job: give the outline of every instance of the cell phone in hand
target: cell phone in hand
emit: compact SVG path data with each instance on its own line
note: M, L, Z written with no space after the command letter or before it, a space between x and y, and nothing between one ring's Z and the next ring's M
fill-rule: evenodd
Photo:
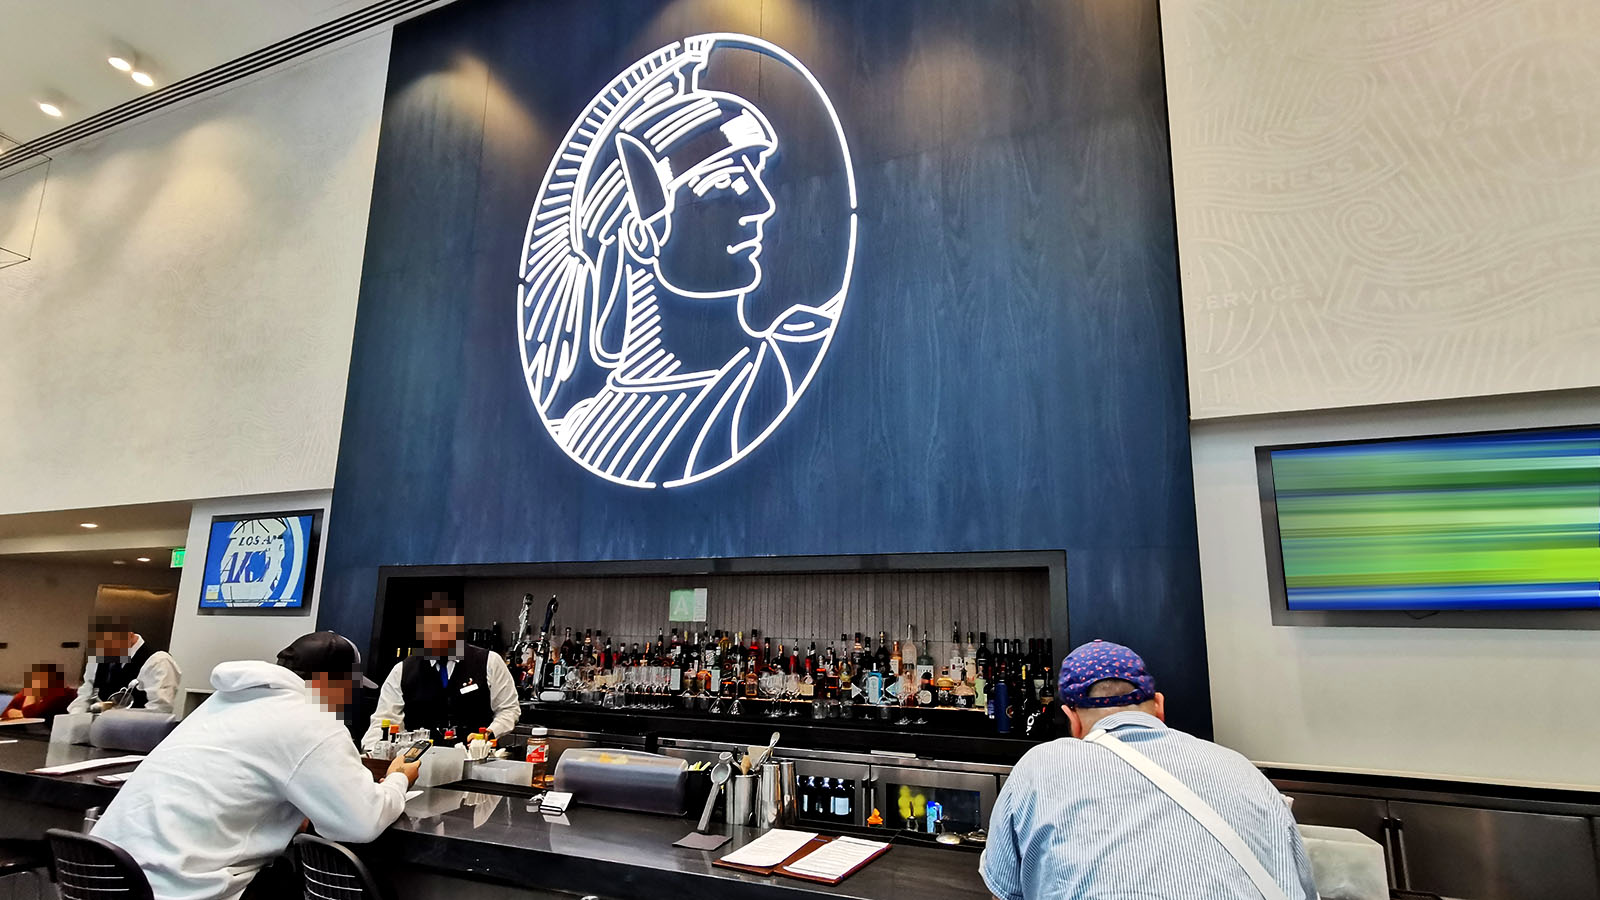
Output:
M420 758L432 745L430 741L424 740L420 740L413 744L406 752L404 758L404 762L408 764L417 762Z

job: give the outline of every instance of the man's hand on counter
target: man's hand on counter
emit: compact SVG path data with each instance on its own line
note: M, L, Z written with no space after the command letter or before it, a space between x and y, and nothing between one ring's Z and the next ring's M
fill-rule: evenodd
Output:
M388 768L386 775L391 775L397 772L403 773L408 778L408 786L414 786L419 776L420 770L420 761L407 763L403 755L396 757Z

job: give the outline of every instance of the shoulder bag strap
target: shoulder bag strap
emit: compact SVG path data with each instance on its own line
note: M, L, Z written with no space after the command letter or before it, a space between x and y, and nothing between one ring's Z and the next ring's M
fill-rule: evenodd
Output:
M1287 900L1287 896L1270 875L1254 853L1235 830L1208 804L1168 771L1138 751L1124 743L1107 731L1096 730L1084 739L1110 750L1171 798L1187 813L1208 831L1239 864L1265 900Z

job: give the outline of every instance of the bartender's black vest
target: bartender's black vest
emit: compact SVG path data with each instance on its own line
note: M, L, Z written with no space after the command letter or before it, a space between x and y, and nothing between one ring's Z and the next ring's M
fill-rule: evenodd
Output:
M112 695L126 687L136 679L144 663L157 651L149 642L145 642L136 653L126 660L102 659L98 660L93 681L97 696L102 700L109 700ZM133 708L145 708L148 699L145 691L135 687L131 692Z
M432 657L414 656L406 659L402 666L401 687L405 710L405 729L454 727L462 738L467 734L490 726L494 720L487 675L488 651L468 644L462 657L456 660L448 686L442 684L436 661ZM463 694L461 688L475 683L479 688Z

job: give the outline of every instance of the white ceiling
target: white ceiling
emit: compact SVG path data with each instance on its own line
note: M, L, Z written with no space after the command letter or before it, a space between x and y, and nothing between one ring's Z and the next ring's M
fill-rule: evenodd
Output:
M106 62L111 55L136 54L138 66L155 77L157 89L369 5L373 0L0 0L0 135L24 142L133 98L146 91ZM60 119L48 117L37 108L41 99L59 105L65 113Z
M49 561L67 563L110 563L120 559L133 566L137 557L144 556L152 559L151 565L167 565L171 548L183 546L186 540L192 505L187 502L162 502L114 507L0 515L0 561L15 560ZM95 528L84 528L81 523L93 523Z

